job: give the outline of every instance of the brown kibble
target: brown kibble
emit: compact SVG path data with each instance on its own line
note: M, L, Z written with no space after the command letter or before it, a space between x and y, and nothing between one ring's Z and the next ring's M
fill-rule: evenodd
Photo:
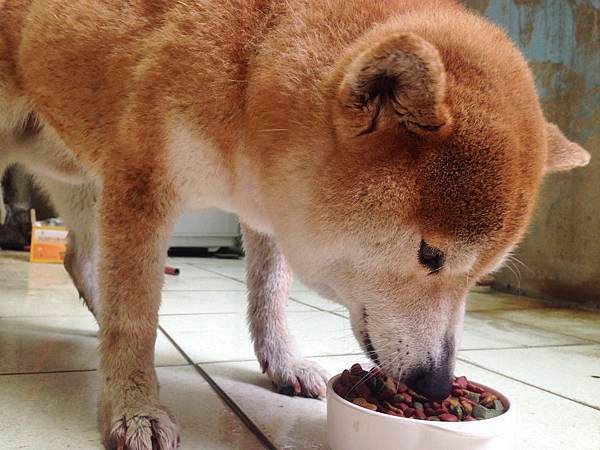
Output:
M377 406L369 402L365 399L361 397L354 399L353 403L361 407L368 409L372 411L376 411L377 410Z
M337 394L342 397L347 397L349 393L350 389L349 387L345 386L340 382L337 382L335 386L334 384L334 389Z
M358 383L354 389L354 390L360 397L364 397L365 398L370 396L371 394L370 390L367 385L363 383Z
M391 377L387 377L384 382L385 387L391 391L393 391L394 394L396 394L397 390L397 386L395 382Z
M400 414L404 415L402 410L399 408L398 408L386 401L385 403L384 401L384 408L390 411L397 412L395 413Z
M377 405L379 402L377 398L372 396L369 396L365 399L370 403L375 404Z
M403 411L405 416L406 417L410 418L411 417L414 415L416 410L414 408L408 407Z
M412 396L413 400L413 401L417 401L422 402L422 403L427 401L427 398L421 395L410 389L409 388L408 393Z
M339 379L333 384L333 390L343 398L369 410L397 417L404 417L419 420L454 422L490 419L504 413L506 409L504 405L495 395L472 383L464 377L454 378L452 395L440 402L432 401L410 389L403 383L398 383L392 378L384 375L380 368L375 368L365 371L360 364L355 364L348 370L344 370Z
M362 366L359 364L355 364L351 367L350 372L351 374L356 376L357 375L362 375L363 371Z
M481 388L477 386L472 384L473 383L468 383L467 386L467 390L477 394L481 394L485 391Z
M497 398L496 396L490 393L485 393L484 395L483 393L480 402L483 405L487 407L492 407Z
M455 382L458 387L462 389L466 389L469 383L468 382L467 378L463 376L456 378Z
M348 370L344 370L341 375L340 379L343 385L347 386L351 386L353 384L351 378L350 372Z
M456 422L459 420L458 417L452 414L448 413L438 416L441 421L448 422Z
M472 400L468 398L463 396L464 397L459 397L459 399L462 403L464 401L470 403L471 405L475 405L477 403Z
M460 406L460 401L456 398L450 398L446 401L448 402L448 406L446 407L455 407ZM445 404L444 406L446 406Z
M431 416L436 415L436 411L429 407L427 407L424 409L424 413L428 416Z
M471 415L472 414L473 406L470 402L466 401L461 401L461 405L463 409L463 410L467 415Z
M427 417L425 413L423 411L419 410L415 410L414 416L413 417L420 420L425 420Z
M460 397L464 395L464 389L456 388L454 390L453 388L452 395L455 397Z
M386 387L381 393L380 395L379 395L381 399L389 400L390 399L393 397L393 392L389 391Z

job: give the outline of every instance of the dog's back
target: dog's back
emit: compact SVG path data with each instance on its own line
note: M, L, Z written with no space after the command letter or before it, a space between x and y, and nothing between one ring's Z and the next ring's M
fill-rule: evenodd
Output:
M11 95L21 94L28 105L56 129L83 161L96 162L97 154L80 154L83 147L110 152L106 136L112 136L114 140L127 140L134 129L147 134L138 138L165 140L164 130L165 114L181 112L203 129L224 153L241 143L248 78L253 75L258 78L275 76L279 70L287 71L297 88L302 88L302 75L308 83L324 62L330 67L346 46L374 24L383 22L393 15L429 6L454 5L451 0L411 1L371 1L369 7L356 7L358 0L328 2L264 0L146 1L82 1L4 0L0 7L0 84L8 85ZM271 53L279 67L266 68L253 66L257 49L262 46L263 54ZM12 106L4 109L15 116L10 122L22 120L23 110ZM305 60L310 51L318 60ZM154 124L144 128L144 122ZM9 122L5 116L0 122Z

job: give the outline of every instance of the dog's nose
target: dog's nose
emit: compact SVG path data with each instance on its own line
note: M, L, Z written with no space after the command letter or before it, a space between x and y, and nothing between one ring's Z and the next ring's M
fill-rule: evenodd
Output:
M433 401L439 401L445 399L451 394L452 390L453 374L447 369L442 369L434 370L428 370L420 373L418 377L411 384L415 391Z
M414 390L434 401L443 400L451 394L453 381L455 346L454 337L446 336L444 340L441 356L436 362L430 360L430 364L422 368L416 372L411 384Z

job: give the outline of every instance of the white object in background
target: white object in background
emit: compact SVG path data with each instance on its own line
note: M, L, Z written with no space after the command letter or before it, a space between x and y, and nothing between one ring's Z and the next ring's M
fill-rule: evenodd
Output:
M170 247L191 247L214 248L236 246L241 235L239 221L236 215L212 209L201 212L195 213L186 213L182 214L175 226L170 243Z
M329 381L327 389L327 420L329 445L334 450L507 450L512 448L515 414L514 404L510 403L507 397L488 387L477 383L477 385L494 394L507 406L506 412L496 418L469 422L434 422L391 416L365 409L343 399L334 392L333 385L341 375L337 375Z

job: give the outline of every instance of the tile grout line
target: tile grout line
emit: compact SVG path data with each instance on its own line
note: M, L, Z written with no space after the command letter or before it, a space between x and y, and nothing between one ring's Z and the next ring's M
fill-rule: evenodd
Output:
M211 387L216 394L226 403L247 428L259 441L264 447L270 450L276 450L275 446L271 441L250 418L237 404L212 378L209 374L193 361L177 343L166 331L160 324L158 328L171 343L179 352L184 359L198 372Z
M592 405L582 401L570 398L564 395L519 379L495 370L476 363L470 361L460 357L456 359L464 363L495 374L502 377L547 393L558 397L574 403L600 411L600 407Z
M210 289L188 289L166 290L164 289L160 291L162 292L177 293L181 293L204 292L202 293L213 292L218 293L227 292L236 293L245 292L245 290L220 289L212 289L208 288Z
M35 375L58 374L66 373L64 374L73 373L83 373L94 372L98 369L66 369L64 370L52 370L48 371L30 372L14 372L16 373L4 372L0 373L0 377L7 376L14 376Z
M203 316L226 315L245 315L245 311L225 311L221 312L201 312L179 313L170 313L158 314L162 317L168 317L187 316L185 317L194 316ZM322 311L304 310L299 310L293 311L287 311L288 314L314 314L319 313Z
M497 320L505 320L515 324L529 326L537 330L548 332L576 339L587 342L589 344L600 344L600 341L582 338L568 334L550 331L540 327L533 326L509 319L501 318L497 318ZM541 307L519 308L500 309L482 310L466 311L465 314L472 313L500 312L509 311L539 310L548 308L545 306L539 306ZM339 312L327 310L304 302L295 298L294 298L293 294L288 297L295 302L322 312L328 313L348 320L348 317ZM246 283L232 276L224 274L214 270L203 267L200 269L205 271L245 285ZM200 268L188 263L184 263L196 268Z
M42 371L30 372L0 372L0 377L5 376L44 375L51 374L59 374L82 373L96 372L100 370L97 367L92 369L63 369ZM156 369L169 368L188 367L191 365L186 362L186 363L159 365L154 366Z
M527 310L538 310L547 309L547 307L542 306L538 307L529 307L525 308L519 307L508 307L504 308L500 307L498 308L480 309L466 310L465 313L476 313L499 312L515 312Z
M295 302L314 309L318 311L328 313L348 320L348 318L342 314L324 309L304 302L297 299L290 295L287 297ZM246 286L246 283L234 277L227 275L225 275L215 271L207 269L202 269L211 273L219 275L223 277L237 282Z
M349 320L349 318L345 316L341 313L336 311L332 311L328 310L306 303L291 296L289 296L290 299L295 302L302 305L316 309L317 311L324 312L331 314L335 316L343 318L347 320Z
M486 318L501 321L505 321L524 327L532 328L532 329L543 332L557 335L579 340L587 343L587 345L594 344L600 344L600 340L595 340L587 338L583 338L569 334L555 331L551 331L545 328L527 323L520 322L513 319L509 319L501 317L495 317L492 315ZM481 312L476 313L485 316L487 315ZM524 311L522 308L519 312L520 311ZM476 319L478 317L472 317ZM502 310L499 311L502 312Z
M477 351L490 351L513 350L542 349L560 348L567 347L579 347L596 346L599 344L592 342L588 343L574 343L568 344L546 345L524 345L520 346L498 347L467 348L463 349L458 349L460 353L466 352Z
M241 363L252 362L256 361L256 357L252 358L244 359L222 360L204 361L200 361L193 364L201 365L205 366L206 365L229 364L234 363ZM346 353L326 355L303 355L303 358L307 359L330 358L342 357L351 356L365 356L364 353L360 353Z

